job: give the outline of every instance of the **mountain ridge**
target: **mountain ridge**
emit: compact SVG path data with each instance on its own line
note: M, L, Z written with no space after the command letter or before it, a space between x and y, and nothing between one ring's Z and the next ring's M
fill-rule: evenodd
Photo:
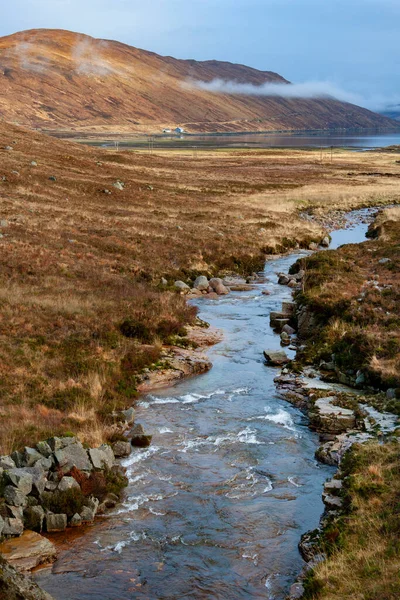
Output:
M371 129L396 128L396 123L386 117L356 106L333 99L294 99L250 95L214 93L187 84L191 81L209 82L218 79L256 85L267 83L291 84L283 77L272 71L261 71L245 65L216 60L200 61L192 59L184 60L158 54L115 41L97 39L86 35L63 30L38 29L20 32L0 38L0 118L33 128L54 130L67 129L78 131L105 131L112 130L154 133L166 128L182 127L189 132L230 132L296 130Z

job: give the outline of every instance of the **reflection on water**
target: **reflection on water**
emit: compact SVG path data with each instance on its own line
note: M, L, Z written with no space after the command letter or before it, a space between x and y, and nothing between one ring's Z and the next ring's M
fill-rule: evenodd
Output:
M382 133L373 131L360 133L302 133L262 134L200 135L178 136L174 135L168 136L135 136L130 139L125 138L118 144L122 148L134 148L171 149L184 148L191 149L242 148L246 149L257 148L322 148L327 152L329 148L347 148L357 150L364 150L395 145L400 145L400 132ZM105 139L96 141L82 140L91 145L115 147L114 141Z
M66 539L56 565L37 574L38 582L58 600L103 600L203 598L234 600L249 598L282 598L303 565L297 547L301 532L317 526L323 508L321 493L323 481L332 474L332 468L315 462L314 455L318 442L317 436L309 430L302 414L277 396L273 381L277 371L264 365L261 352L266 348L279 348L279 339L269 327L268 312L280 309L281 301L290 298L290 289L276 284L275 272L287 270L297 257L293 255L268 262L265 270L266 280L245 296L235 292L217 301L199 299L200 316L225 332L224 340L209 351L214 368L208 373L142 398L137 409L137 421L154 434L152 447L136 451L124 461L130 482L124 502L104 521L87 530L84 536ZM266 287L270 292L269 297L261 294Z

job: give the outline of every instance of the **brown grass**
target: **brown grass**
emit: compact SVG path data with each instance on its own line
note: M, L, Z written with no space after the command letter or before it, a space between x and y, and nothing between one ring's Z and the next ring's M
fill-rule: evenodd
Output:
M312 575L307 581L305 598L323 600L397 600L400 596L400 547L399 543L400 523L399 503L400 493L400 483L399 470L400 450L397 442L384 445L374 442L353 448L345 462L344 470L347 477L345 487L346 502L349 507L349 513L330 525L330 536L334 533L338 542L327 560L316 567Z
M177 277L189 282L199 273L214 274L230 271L248 273L262 267L266 254L322 239L323 227L299 218L299 210L317 211L319 215L336 208L347 209L378 202L398 201L400 168L391 155L335 153L333 163L319 161L319 153L298 151L213 152L201 153L196 161L189 152L150 155L138 152L107 152L61 141L0 123L0 204L1 208L0 243L0 448L3 453L51 434L75 431L85 440L101 440L109 434L107 416L111 410L131 404L135 391L135 374L130 357L138 354L140 366L154 362L155 346L194 320L195 312L170 286ZM140 324L143 332L136 339L123 336L120 326L126 319ZM369 176L360 174L379 170L396 175L372 184ZM112 186L117 180L125 181L124 192ZM159 285L161 275L169 281L166 291Z

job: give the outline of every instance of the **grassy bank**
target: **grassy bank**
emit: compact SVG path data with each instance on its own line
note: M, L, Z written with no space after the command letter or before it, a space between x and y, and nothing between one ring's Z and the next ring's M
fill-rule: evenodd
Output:
M374 239L358 245L347 245L337 250L317 253L296 265L293 270L303 267L306 272L303 289L297 296L298 303L306 307L313 316L314 326L307 331L308 344L300 359L318 364L322 361L330 362L334 354L336 368L348 375L362 374L360 380L380 389L400 388L400 316L399 312L400 298L400 210L396 208L382 211L371 233ZM394 400L387 408L391 410L400 410L399 403Z
M0 452L4 453L50 435L73 432L92 445L107 439L110 411L131 404L136 392L136 374L146 367L160 367L162 347L185 333L184 326L193 322L196 314L170 286L176 278L191 281L199 273L211 275L227 271L247 274L261 267L266 255L322 239L323 227L299 218L299 211L306 210L320 216L332 209L348 209L398 200L400 168L391 154L334 153L333 162L320 162L319 153L298 151L219 152L158 154L106 151L68 143L0 123L0 247L0 418ZM391 174L380 179L369 174L378 172ZM168 279L165 287L160 286L161 277Z
M342 492L346 507L344 513L338 518L333 518L325 530L321 545L321 549L328 554L327 560L319 564L308 576L305 582L304 600L342 600L346 599L363 600L397 600L400 596L400 513L399 509L400 489L400 445L396 442L381 444L375 441L361 445L355 445L346 456L341 467L344 478L344 486Z

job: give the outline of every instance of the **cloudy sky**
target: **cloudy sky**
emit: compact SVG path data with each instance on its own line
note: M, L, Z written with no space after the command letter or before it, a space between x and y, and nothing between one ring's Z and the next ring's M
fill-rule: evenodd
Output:
M291 81L307 85L311 82L327 85L353 97L364 105L374 108L400 101L400 0L11 0L0 0L0 4L7 5L0 20L0 35L6 35L23 29L40 28L62 28L89 34L96 37L119 40L135 46L180 58L217 59L243 63L260 69L276 71Z

